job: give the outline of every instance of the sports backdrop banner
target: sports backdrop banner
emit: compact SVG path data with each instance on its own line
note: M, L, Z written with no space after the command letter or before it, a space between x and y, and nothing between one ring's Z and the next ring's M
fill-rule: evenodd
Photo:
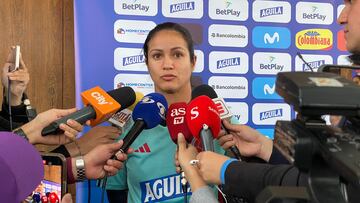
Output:
M272 139L276 120L289 120L294 117L294 113L289 105L284 103L280 96L275 93L275 80L277 72L290 71L316 71L318 67L324 64L349 64L345 48L342 28L337 24L336 20L344 6L342 0L304 1L273 1L221 0L81 0L75 0L75 9L76 91L78 96L83 91L98 85L107 91L118 87L129 86L146 94L154 91L154 85L147 71L142 50L143 43L150 30L160 23L170 21L180 23L190 30L196 45L197 62L194 75L202 77L202 82L211 85L220 97L224 98L232 113L242 124L246 124L257 129ZM77 202L85 202L87 197L87 186L83 185L78 189ZM98 202L100 198L95 192L96 188L92 187L92 201ZM78 106L82 106L81 99L77 98Z

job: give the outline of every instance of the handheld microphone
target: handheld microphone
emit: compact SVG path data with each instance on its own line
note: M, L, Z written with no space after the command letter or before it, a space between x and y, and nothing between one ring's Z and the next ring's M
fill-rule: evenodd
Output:
M145 129L150 129L155 127L161 123L165 121L165 117L167 109L167 102L164 96L158 93L150 93L142 98L142 100L136 105L132 114L132 119L133 117L134 124L127 134L123 139L123 144L119 151L125 154L130 146L141 132Z
M135 106L144 96L141 92L135 92L136 97L135 101L132 105L127 108L120 111L114 114L108 121L113 125L121 129L121 132L125 132L127 130L133 125L133 121L131 117L133 110Z
M169 106L166 117L166 123L171 138L174 143L177 144L178 133L182 133L183 134L187 142L188 143L192 142L193 138L188 127L185 118L186 120L186 110L187 104L184 102L180 102L178 103L174 103ZM187 193L187 182L184 171L183 172L181 168L181 179L182 189L185 194Z
M212 88L208 85L204 84L195 88L192 92L192 97L193 99L201 95L205 95L213 99L217 107L217 109L220 115L221 120L224 119L229 119L232 117L232 113L231 115L230 111L226 105L224 100L218 97L216 93L213 88ZM234 145L235 146L231 146L230 149L234 155L238 160L241 160L241 154L238 148ZM229 134L228 130L225 127L221 121L221 128L228 134Z
M73 113L58 120L53 122L42 130L42 135L45 136L51 134L55 134L61 132L59 125L66 122L68 119L72 119L76 121L81 124L83 124L88 120L90 120L90 125L94 126L108 119L109 117L120 109L120 110L124 109L134 103L135 99L135 93L133 89L129 87L124 87L106 92L97 86L84 92L81 94L83 102L85 105L85 107Z
M216 138L218 136L220 129L220 118L215 104L209 97L205 96L199 96L190 102L186 109L188 113L186 115L186 121L190 131L194 137L202 141L203 151L214 151L213 138Z

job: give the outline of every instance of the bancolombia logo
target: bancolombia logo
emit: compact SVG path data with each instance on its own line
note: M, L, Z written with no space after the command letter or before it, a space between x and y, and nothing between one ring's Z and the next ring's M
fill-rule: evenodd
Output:
M209 26L208 31L209 44L213 46L217 46L236 47L246 47L248 43L248 30L245 26L231 25L226 25L214 24Z
M296 42L296 46L298 49L305 50L329 50L332 48L333 42L333 34L330 30L326 29L306 29L308 30L303 30L297 33L295 38Z
M209 78L208 83L217 93L219 97L226 98L231 98L242 99L247 97L248 93L248 80L244 77L227 77L217 76L213 76Z

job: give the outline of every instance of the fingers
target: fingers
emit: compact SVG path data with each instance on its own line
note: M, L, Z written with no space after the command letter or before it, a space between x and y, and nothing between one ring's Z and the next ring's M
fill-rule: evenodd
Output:
M76 112L76 108L72 108L70 109L52 109L56 115L56 116L60 118L68 115L72 113Z
M71 127L65 124L60 124L59 127L62 131L63 130L65 135L71 139L75 139L76 137L79 132L80 131L78 131L75 129L74 129Z
M218 138L219 143L222 148L227 149L232 146L235 145L235 142L233 138L233 135L229 134L227 135L226 135L222 137L219 140Z
M72 119L68 119L67 121L67 125L74 130L78 132L84 131L83 130L83 125L82 125L76 121Z
M232 124L228 121L227 120L223 120L223 123L226 129L230 130L228 131L233 131L237 132L240 131L239 126L242 126L239 124Z
M109 161L108 159L105 166L104 164L104 169L107 173L111 174L115 174L121 169L123 165L121 161L109 159Z
M179 151L182 151L186 149L186 141L183 134L182 133L178 133L178 140L177 138L178 147Z

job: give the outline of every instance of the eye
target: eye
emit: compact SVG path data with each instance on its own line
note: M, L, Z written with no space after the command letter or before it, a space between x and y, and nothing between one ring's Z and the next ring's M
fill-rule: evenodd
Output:
M152 56L153 59L155 60L159 60L161 58L161 54L159 53L154 53Z
M179 58L183 56L184 55L180 52L175 52L174 55L175 58Z

